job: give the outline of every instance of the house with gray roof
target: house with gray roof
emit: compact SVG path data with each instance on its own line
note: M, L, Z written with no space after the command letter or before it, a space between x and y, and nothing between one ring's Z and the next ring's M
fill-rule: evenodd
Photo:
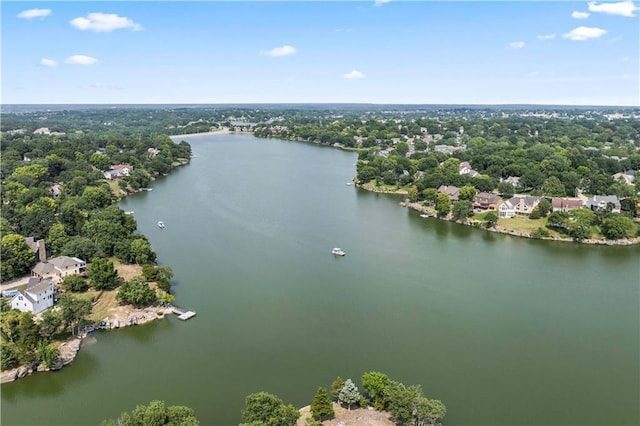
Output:
M619 200L617 196L613 195L595 195L594 197L588 198L586 202L586 206L592 210L597 210L604 211L608 209L611 204L611 212L616 213L620 213L621 209L621 205Z
M450 198L451 201L458 201L459 199L459 188L455 186L452 186L442 185L437 189L437 193L443 193L447 194Z
M86 269L86 262L76 257L60 256L48 260L47 262L39 262L32 270L32 276L39 278L49 278L57 280L60 280L69 275L82 274Z
M533 196L514 196L508 200L504 200L498 204L499 218L510 218L516 216L516 215L529 216L535 207L539 204L541 197Z
M23 312L30 312L34 314L37 314L54 305L54 296L55 290L53 281L49 279L45 279L41 280L36 278L30 278L29 282L26 289L18 292L11 301L11 308L19 310Z

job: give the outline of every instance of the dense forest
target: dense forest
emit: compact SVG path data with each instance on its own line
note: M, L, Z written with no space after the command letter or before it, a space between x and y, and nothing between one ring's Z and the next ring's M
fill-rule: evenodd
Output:
M88 271L85 277L74 275L65 277L61 284L57 310L47 310L37 322L32 313L10 309L7 299L2 298L0 328L2 370L35 363L52 368L58 363L58 343L80 331L85 319L91 312L92 300L78 295L90 288L96 291L110 290L119 287L118 300L138 306L149 305L159 299L170 301L171 268L154 266L156 255L146 237L138 231L135 219L113 204L117 198L146 187L157 175L169 173L173 168L189 161L192 148L184 141L176 144L166 135L153 133L149 136L127 136L125 131L113 133L79 129L72 120L65 120L62 112L47 131L35 131L47 125L32 115L27 119L22 115L11 117L29 129L2 133L2 155L0 164L2 215L0 219L1 245L1 274L2 282L29 275L37 259L25 238L46 241L47 255L52 256L66 255L88 261ZM144 265L144 275L125 283L119 283L113 261ZM146 283L156 281L159 291L153 291ZM3 127L13 120L3 115ZM121 169L126 169L126 174L119 175Z

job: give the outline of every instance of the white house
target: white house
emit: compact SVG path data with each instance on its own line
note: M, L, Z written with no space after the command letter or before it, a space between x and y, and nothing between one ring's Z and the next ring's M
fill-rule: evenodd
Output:
M511 218L515 216L516 215L515 206L511 201L512 199L510 200L505 200L500 203L498 207L499 217L502 218Z
M13 309L17 309L23 312L30 312L34 314L37 314L54 305L54 286L53 281L48 279L42 280L35 278L31 278L26 289L17 293L11 301L11 306Z

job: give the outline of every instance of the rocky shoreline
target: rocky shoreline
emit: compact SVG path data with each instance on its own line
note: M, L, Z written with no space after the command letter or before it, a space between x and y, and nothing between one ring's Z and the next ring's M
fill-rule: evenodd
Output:
M161 319L169 314L173 314L173 309L159 306L152 306L144 308L135 308L129 304L125 306L119 306L111 310L107 318L109 326L96 327L92 326L87 327L78 335L60 344L59 349L60 354L54 365L50 368L44 364L35 362L31 364L0 372L0 384L8 383L27 376L37 372L54 371L60 370L65 366L71 364L80 350L86 338L100 330L109 331L129 326L146 324L157 319ZM113 325L117 323L117 328Z
M488 231L526 238L551 241L570 242L585 244L615 246L626 246L640 244L640 237L631 238L629 239L609 240L587 239L579 241L566 237L544 237L538 238L532 237L530 233L504 228L498 225L488 228L481 228ZM435 210L417 203L406 200L399 203L403 206L419 212L424 215L431 217L436 217ZM464 222L454 221L449 218L438 218L442 220L451 221L462 225L475 226L480 225L480 222ZM361 188L368 190L365 185L360 185Z

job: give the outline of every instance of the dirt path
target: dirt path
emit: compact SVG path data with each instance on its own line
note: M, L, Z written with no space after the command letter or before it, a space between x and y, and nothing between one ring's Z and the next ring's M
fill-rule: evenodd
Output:
M377 411L372 408L364 409L365 408L352 409L349 411L336 403L333 403L335 418L330 420L323 421L321 425L328 426L395 426L394 422L390 420L391 415L387 412ZM311 418L310 406L300 408L301 416L296 425L297 426L307 426L306 418Z

